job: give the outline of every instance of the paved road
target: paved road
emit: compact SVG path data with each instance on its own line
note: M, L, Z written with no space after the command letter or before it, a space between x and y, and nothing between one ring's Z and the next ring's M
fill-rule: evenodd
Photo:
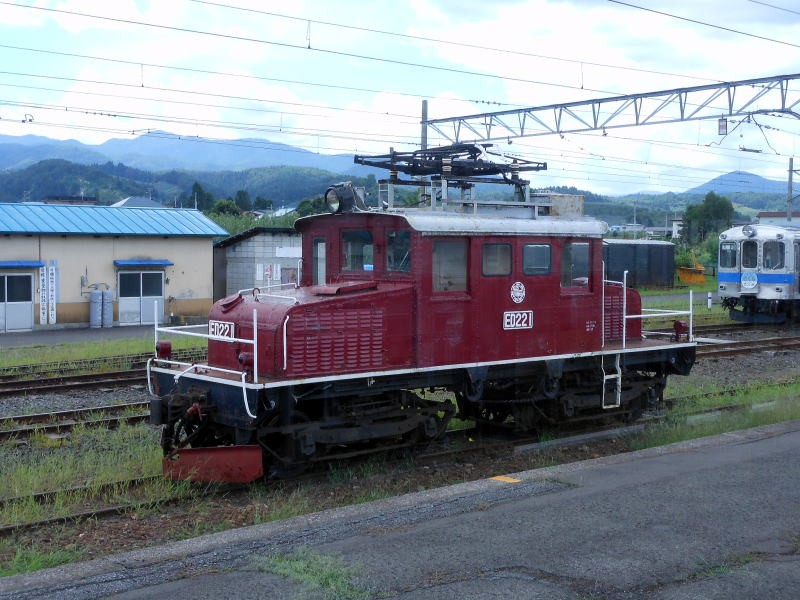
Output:
M510 481L484 480L242 529L28 575L0 579L0 599L64 599L109 598L131 600L150 598L192 599L323 598L287 578L259 569L259 559L304 548L320 555L334 557L354 569L351 585L369 591L368 597L414 600L430 599L665 600L798 599L800 587L800 420L666 447L512 475Z

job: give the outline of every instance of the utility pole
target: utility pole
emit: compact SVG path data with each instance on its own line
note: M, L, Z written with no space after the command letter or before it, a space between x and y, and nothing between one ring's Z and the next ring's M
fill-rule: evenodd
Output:
M789 162L788 183L787 206L787 222L791 223L792 219L793 191L793 175L795 171L793 168L793 157L789 157Z

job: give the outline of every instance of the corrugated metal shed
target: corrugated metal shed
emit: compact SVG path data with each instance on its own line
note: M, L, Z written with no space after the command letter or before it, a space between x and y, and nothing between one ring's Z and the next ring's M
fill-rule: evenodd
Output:
M101 206L79 206L9 203L0 205L0 234L106 235L135 236L186 236L211 237L227 235L226 231L199 211L184 209L172 209L120 208Z

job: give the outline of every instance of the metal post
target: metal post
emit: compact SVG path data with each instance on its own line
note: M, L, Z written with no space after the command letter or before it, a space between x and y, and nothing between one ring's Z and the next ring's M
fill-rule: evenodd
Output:
M623 287L622 292L623 296L622 301L623 310L622 329L622 347L625 348L626 346L627 313L627 282L628 270L625 270L623 274Z
M253 378L253 382L258 384L258 354L257 331L257 309L253 308L253 371L254 369Z

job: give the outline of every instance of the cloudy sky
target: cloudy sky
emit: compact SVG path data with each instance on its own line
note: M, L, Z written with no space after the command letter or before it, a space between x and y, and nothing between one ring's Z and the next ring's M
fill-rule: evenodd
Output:
M436 119L800 73L800 5L794 0L632 0L624 2L605 0L405 0L296 0L292 2L265 0L0 0L0 135L33 134L92 143L162 131L215 143L254 137L327 154L381 154L393 149L407 151L419 148L422 100L428 100L429 118ZM719 136L717 119L497 140L505 152L548 163L548 171L533 176L534 186L567 185L608 194L681 191L735 169L785 181L790 157L799 154L800 117L760 114L729 119L727 136ZM429 146L451 143L434 132L429 132ZM789 83L790 94L800 94L800 78ZM756 101L754 109L766 109L772 98Z

